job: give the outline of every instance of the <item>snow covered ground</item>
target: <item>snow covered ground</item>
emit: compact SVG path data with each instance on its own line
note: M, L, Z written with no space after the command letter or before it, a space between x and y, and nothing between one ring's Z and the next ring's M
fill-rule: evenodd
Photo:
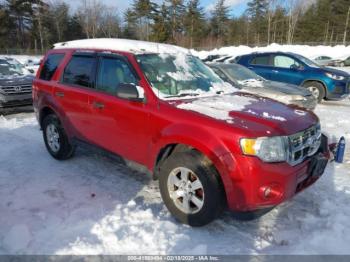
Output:
M240 222L235 220L227 213L206 227L194 228L177 223L167 211L161 200L157 182L151 180L149 176L127 166L117 159L84 149L79 149L73 159L62 162L52 159L46 151L36 120L32 112L0 117L0 254L205 254L350 254L349 244L350 240L350 153L348 149L344 165L330 163L324 176L313 186L258 220L249 222ZM320 116L323 128L336 140L343 134L350 142L350 100L340 102L325 102L317 108L316 112Z

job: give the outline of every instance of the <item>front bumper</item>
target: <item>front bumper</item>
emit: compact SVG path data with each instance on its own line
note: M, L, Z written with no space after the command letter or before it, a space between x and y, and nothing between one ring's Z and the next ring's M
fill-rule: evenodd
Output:
M32 95L31 93L14 95L5 95L0 93L0 108L4 108L21 106L32 105Z
M253 211L275 206L291 198L295 195L311 185L322 175L330 157L327 138L323 135L322 138L322 145L316 154L298 165L292 166L287 163L265 163L256 157L240 156L236 159L236 163L245 163L236 167L230 174L233 187L228 196L227 194L227 201L229 209L240 212ZM267 189L270 193L266 195Z
M350 80L348 81L333 81L333 83L332 88L329 88L327 94L326 98L332 100L340 100L345 98L349 96L350 92Z

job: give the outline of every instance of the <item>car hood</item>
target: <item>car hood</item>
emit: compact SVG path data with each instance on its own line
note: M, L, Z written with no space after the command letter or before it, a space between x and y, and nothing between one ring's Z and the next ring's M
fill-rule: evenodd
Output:
M278 94L285 95L297 95L305 97L306 96L310 96L311 94L307 89L294 85L274 81L270 81L266 80L267 81L250 81L245 83L241 82L243 83L241 85L243 89L250 89L250 90L254 88L254 91L261 93L272 93L278 95Z
M21 85L32 85L32 82L34 78L34 76L28 75L22 75L20 76L6 76L0 77L0 87L3 86Z
M259 133L264 132L268 134L289 135L308 128L318 122L317 116L311 112L300 108L286 105L267 98L259 97L249 93L237 92L237 93L201 98L193 99L174 103L177 108L193 111L227 123L237 128L238 127L248 130L253 133L255 130Z
M350 77L350 74L344 71L332 68L326 67L324 67L319 70L322 70L324 72L326 72L334 74L341 76L348 77Z

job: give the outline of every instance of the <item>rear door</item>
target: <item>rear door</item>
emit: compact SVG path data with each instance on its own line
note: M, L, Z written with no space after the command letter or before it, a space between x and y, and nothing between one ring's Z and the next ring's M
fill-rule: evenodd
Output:
M146 101L132 101L120 98L115 95L119 84L131 84L137 86L139 85L139 78L132 66L128 61L126 57L115 54L108 54L102 53L98 55L98 65L95 90L89 95L89 111L92 111L91 118L92 124L87 127L86 131L93 142L99 146L134 161L141 163L146 163L148 156L148 151L150 143L149 132L149 122L148 124L149 110Z
M304 78L305 78L303 74L303 67L297 60L290 56L278 54L273 56L273 66L272 75L271 79L275 81L283 82L292 84L299 85L303 82Z
M96 66L97 62L96 54L92 52L75 52L67 64L59 81L55 84L54 95L59 106L62 110L65 116L66 127L74 137L88 141L90 139L86 135L85 130L92 123L90 119L92 113L88 105L89 93L94 88L95 82L94 84Z
M271 79L272 77L272 70L273 70L271 62L271 55L267 54L257 54L259 55L255 55L249 62L249 66L247 67L255 72L259 75L267 79Z

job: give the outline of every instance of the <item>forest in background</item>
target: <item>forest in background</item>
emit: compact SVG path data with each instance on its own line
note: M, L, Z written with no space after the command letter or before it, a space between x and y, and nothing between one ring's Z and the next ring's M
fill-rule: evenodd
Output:
M164 0L160 5L150 0L134 0L130 7L122 13L115 7L106 5L100 0L81 0L75 9L62 0L0 0L0 52L5 53L16 53L20 52L35 53L42 53L51 48L54 43L77 39L90 38L125 38L175 44L189 48L202 49L211 49L218 47L234 45L263 46L271 43L288 44L330 45L341 44L350 45L350 0L252 0L248 1L246 10L239 16L232 16L232 9L226 5L225 0L217 0L209 11L201 5L199 0Z

